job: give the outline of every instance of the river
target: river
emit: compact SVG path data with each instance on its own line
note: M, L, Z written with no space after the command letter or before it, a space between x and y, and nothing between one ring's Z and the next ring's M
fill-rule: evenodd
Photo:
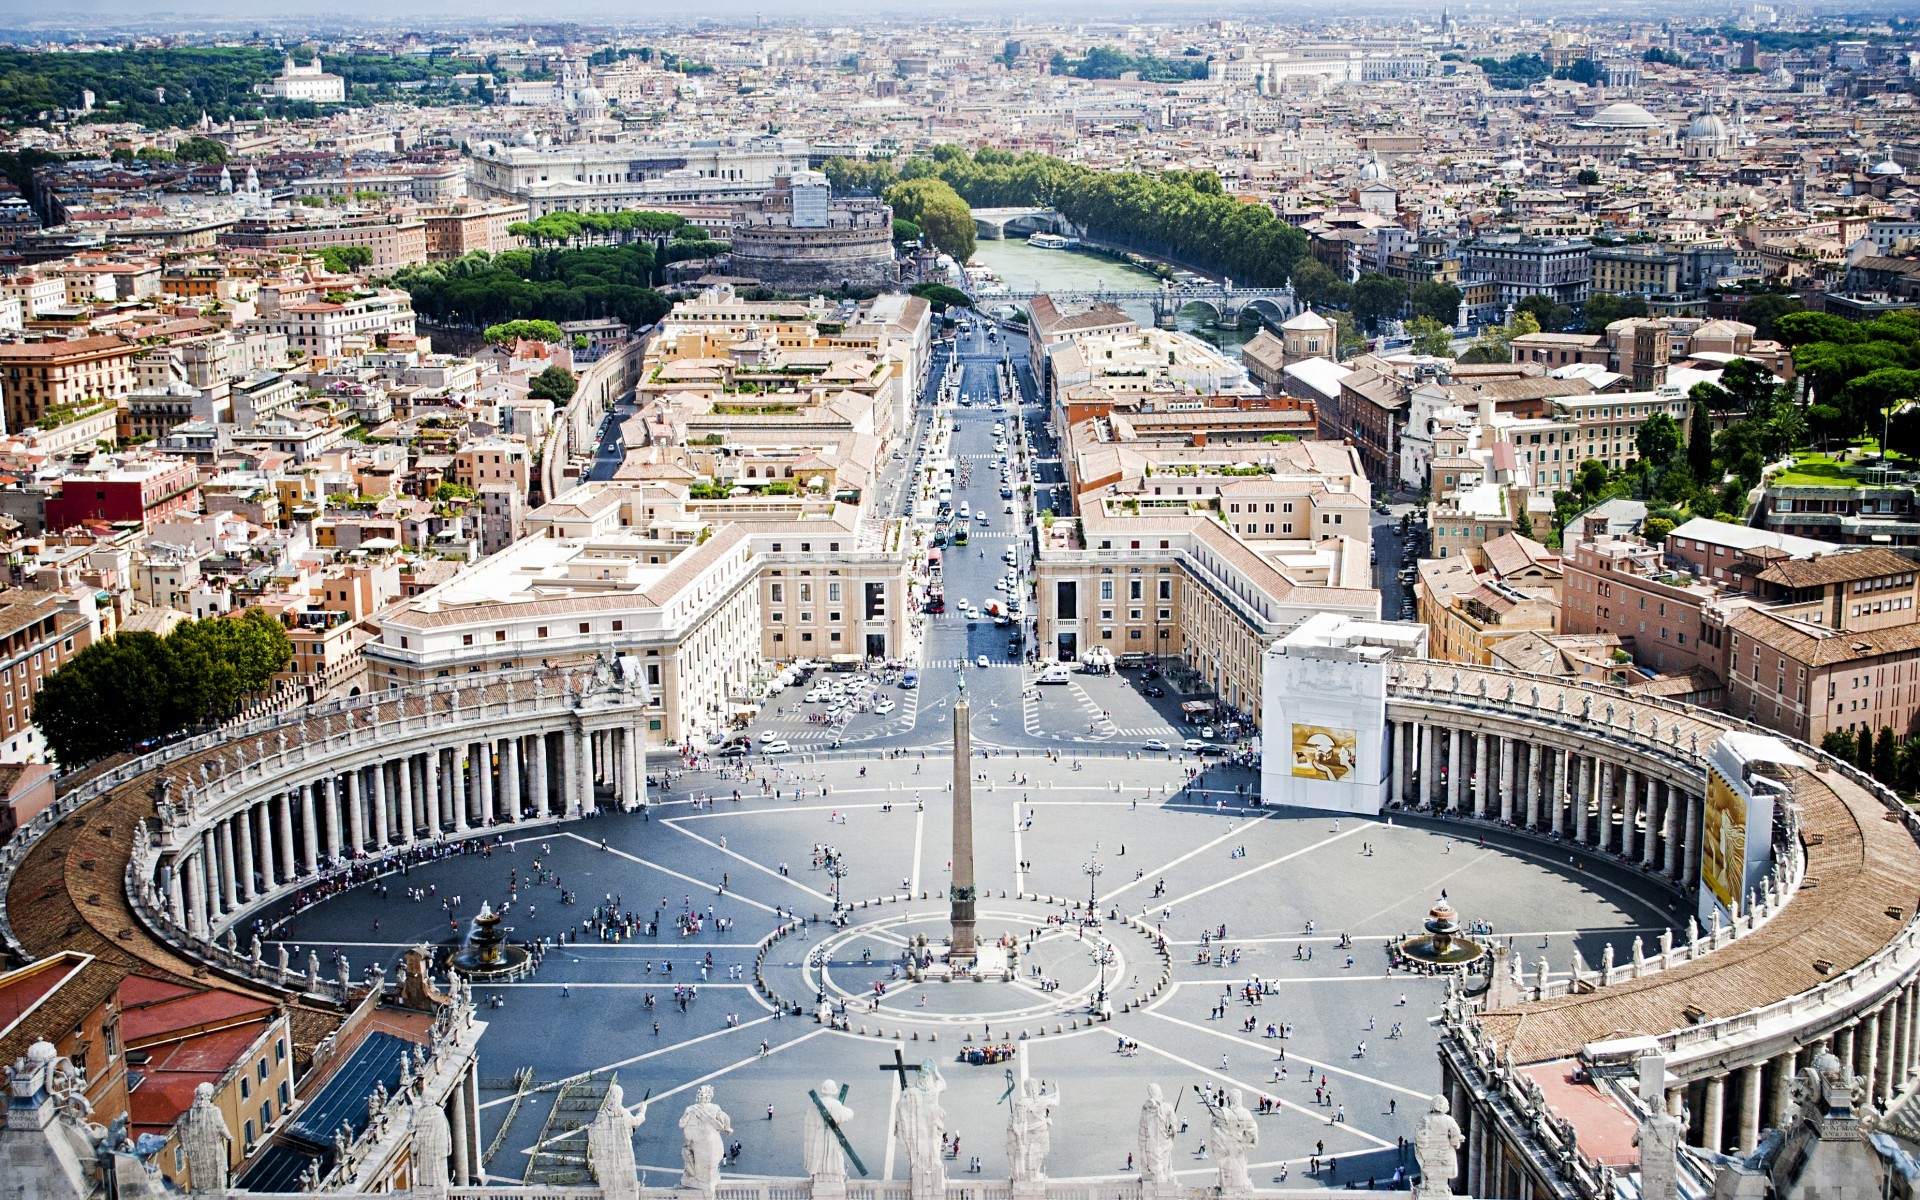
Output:
M1138 290L1159 287L1159 280L1152 273L1115 258L1085 250L1050 250L1033 247L1020 238L978 241L972 262L992 269L1011 291L1089 294L1102 290ZM1178 328L1216 344L1235 356L1256 329L1224 330L1214 328L1207 310L1196 308L1178 315ZM1143 326L1151 327L1155 321L1150 303L1129 301L1120 305ZM992 308L992 297L985 297L982 306Z

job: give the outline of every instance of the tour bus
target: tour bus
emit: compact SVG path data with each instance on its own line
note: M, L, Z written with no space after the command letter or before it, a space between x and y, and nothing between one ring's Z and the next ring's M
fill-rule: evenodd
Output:
M1066 665L1059 663L1051 663L1042 668L1035 681L1040 684L1065 684L1070 682L1071 671Z

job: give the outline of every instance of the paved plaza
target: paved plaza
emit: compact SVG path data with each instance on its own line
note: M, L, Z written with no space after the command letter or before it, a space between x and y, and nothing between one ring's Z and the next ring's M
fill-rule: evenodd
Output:
M1530 843L1491 847L1470 831L1248 807L1239 798L1252 776L1216 765L1189 791L1190 759L1063 752L973 759L981 938L1020 948L1015 980L912 984L897 969L910 937L944 935L950 847L949 758L916 753L752 766L749 779L696 770L657 790L652 810L503 835L503 844L384 877L307 909L271 932L297 952L344 953L356 973L424 941L450 950L483 902L505 909L514 940L554 940L532 978L483 988L482 1105L492 1178L520 1181L536 1162L550 1181L576 1169L594 1087L617 1075L629 1104L651 1098L636 1150L652 1183L679 1173L678 1115L702 1082L731 1115L741 1154L730 1170L749 1175L798 1175L805 1092L828 1078L851 1085L851 1142L874 1179L904 1179L907 1162L891 1136L895 1049L912 1065L930 1059L945 1077L948 1127L962 1143L948 1173L1006 1177L1003 1095L1011 1079L1042 1078L1063 1091L1048 1172L1056 1177L1123 1175L1148 1082L1182 1095L1181 1165L1198 1184L1213 1168L1198 1152L1207 1122L1190 1085L1240 1087L1249 1107L1278 1102L1260 1121L1255 1181L1311 1185L1308 1160L1321 1151L1338 1162L1335 1184L1389 1178L1438 1077L1432 1021L1445 990L1439 979L1388 971L1384 940L1415 927L1443 890L1465 920L1489 923L1532 962L1545 953L1564 975L1576 945L1591 964L1609 941L1624 962L1636 932L1650 945L1672 915ZM1088 896L1090 862L1101 913L1140 916L1170 941L1164 957L1145 933L1110 918L1091 933L1062 916ZM761 965L768 988L806 1013L780 1016L753 988L756 949L789 912L809 921L804 935L775 940ZM1110 944L1114 1020L1090 1024L1086 1011L1101 983L1091 949ZM855 905L844 927L827 923L833 882L815 863L824 846L840 851L842 896ZM1011 1062L960 1062L970 1047L1013 1045ZM845 1030L815 1020L817 990L845 1015ZM604 926L595 909L636 920L632 935ZM1149 992L1170 965L1171 984L1131 1012L1118 1008ZM1240 997L1253 978L1272 984L1256 1004Z

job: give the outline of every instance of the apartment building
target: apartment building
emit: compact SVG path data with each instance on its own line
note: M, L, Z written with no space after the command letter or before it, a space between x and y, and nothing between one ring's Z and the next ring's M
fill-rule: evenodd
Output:
M854 509L828 501L767 498L688 505L686 483L589 483L527 515L529 537L402 601L380 616L380 634L364 648L372 679L389 686L458 674L583 662L608 649L642 659L654 699L647 726L651 743L677 742L722 728L735 709L758 701L751 684L767 662L846 656L881 659L904 653L910 601L906 555L860 549Z
M133 362L141 350L134 344L116 336L97 336L63 340L0 344L0 405L4 406L6 429L16 431L42 422L50 412L58 414L93 400L120 398L135 389Z
M372 252L371 270L383 272L428 261L427 223L416 215L380 214L326 215L323 210L276 210L270 215L243 219L217 235L218 245L233 249L310 253L330 248L365 246Z
M528 220L528 207L524 204L461 198L445 205L423 208L420 213L424 228L426 258L430 261L452 260L476 251L495 254L524 245L522 240L508 232L510 225Z
M1487 666L1500 662L1499 649L1503 642L1527 634L1551 636L1560 632L1560 609L1563 574L1559 555L1543 544L1508 532L1479 546L1480 563L1465 555L1424 559L1419 564L1415 595L1418 619L1429 627L1430 657Z
M93 588L60 593L22 588L0 592L0 716L4 721L4 738L0 740L0 758L10 762L45 761L47 745L32 721L32 704L46 676L102 635L101 622Z
M375 288L333 298L309 300L265 308L250 327L285 338L287 348L321 367L357 348L371 348L397 337L411 338L415 335L415 316L408 293L400 289Z
M1628 245L1611 247L1596 247L1591 251L1593 291L1612 294L1671 295L1677 293L1681 285L1681 255L1657 246Z
M1043 390L1049 388L1051 376L1048 361L1052 354L1072 343L1090 338L1128 333L1138 329L1137 323L1121 309L1109 303L1062 299L1040 294L1029 303L1030 319L1028 329L1030 365L1034 379Z
M1592 243L1580 238L1540 238L1529 236L1493 235L1462 243L1461 252L1465 274L1472 278L1492 281L1499 287L1501 303L1513 305L1532 295L1546 294L1559 303L1574 307L1584 303L1593 286Z

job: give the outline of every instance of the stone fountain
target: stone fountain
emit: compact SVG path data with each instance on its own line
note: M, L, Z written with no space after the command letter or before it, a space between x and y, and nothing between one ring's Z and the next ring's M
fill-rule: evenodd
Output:
M1448 971L1463 970L1477 963L1489 953L1486 946L1461 933L1457 913L1443 897L1431 908L1423 926L1426 932L1403 939L1397 947L1399 954L1409 961Z
M450 963L454 969L471 978L482 980L510 978L524 969L531 955L525 948L507 944L505 931L500 928L503 917L484 902L473 920L464 947L451 956Z

